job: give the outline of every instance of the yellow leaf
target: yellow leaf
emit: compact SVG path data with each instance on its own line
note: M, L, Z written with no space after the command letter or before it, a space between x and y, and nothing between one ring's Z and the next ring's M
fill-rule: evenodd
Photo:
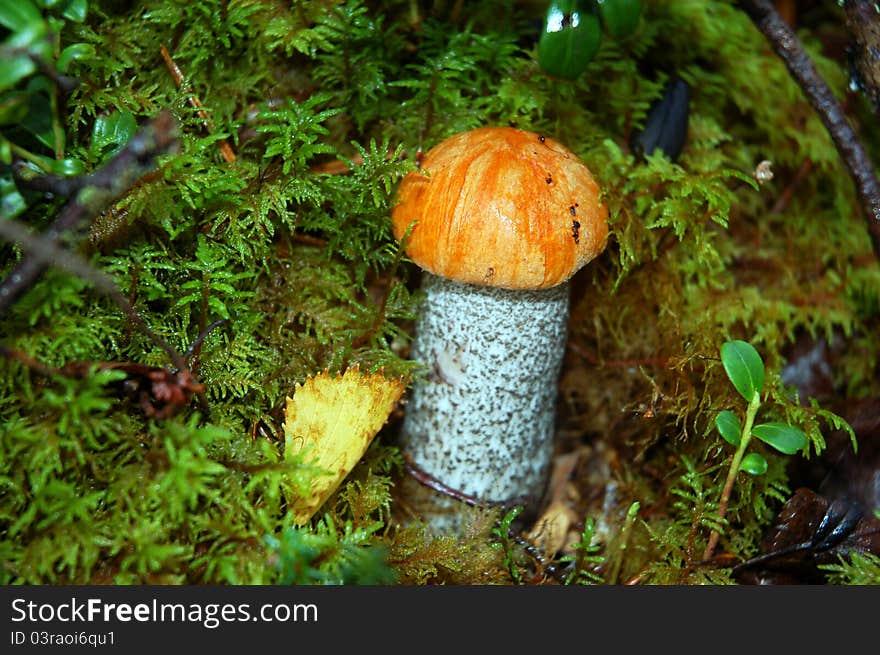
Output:
M531 530L527 535L527 539L545 554L551 556L562 550L569 535L570 526L578 519L573 510L562 501L555 499L536 522Z
M286 399L284 431L285 435L285 458L289 459L301 453L304 461L327 472L314 476L309 495L290 499L295 522L302 524L308 521L332 493L360 459L375 436L385 423L408 383L403 379L388 379L380 372L363 375L355 365L347 370L342 376L335 377L325 372L309 378L302 384L295 387L293 396Z

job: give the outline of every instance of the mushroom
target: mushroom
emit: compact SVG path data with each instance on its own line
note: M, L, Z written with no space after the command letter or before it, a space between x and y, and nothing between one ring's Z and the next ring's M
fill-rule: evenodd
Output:
M411 357L428 366L428 372L413 383L401 432L401 447L413 475L403 483L408 505L439 532L459 529L460 499L481 504L519 505L534 510L543 491L552 455L557 384L566 341L570 277L606 247L608 210L599 200L600 189L587 167L568 149L549 137L509 127L484 127L461 133L438 144L425 155L420 169L402 179L392 214L393 231L406 253L422 270L423 300L416 323Z

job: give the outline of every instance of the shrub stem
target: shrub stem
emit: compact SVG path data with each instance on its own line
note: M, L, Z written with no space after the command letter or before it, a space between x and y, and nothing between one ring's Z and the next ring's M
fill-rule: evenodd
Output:
M750 441L753 424L761 403L759 393L756 392L749 404L747 409L746 418L738 448L735 454L728 473L719 503L718 518L719 523L724 520L736 478ZM720 538L720 533L716 527L712 532L703 555L703 561L710 558Z

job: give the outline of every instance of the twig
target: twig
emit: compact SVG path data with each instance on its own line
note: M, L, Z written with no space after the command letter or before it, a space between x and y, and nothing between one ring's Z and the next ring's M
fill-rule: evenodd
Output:
M798 185L800 185L813 168L812 162L808 157L802 163L787 186L782 191L772 207L768 212L772 214L778 214L784 212L797 190Z
M198 97L188 89L184 88L185 78L183 73L171 56L163 44L160 48L161 54L171 74L179 88L183 88L189 95L189 102L197 111L199 115L203 120L204 125L209 132L213 132L213 126L207 113ZM221 138L217 143L222 156L227 163L231 163L236 160L236 156L233 150L226 140Z
M28 253L28 260L43 268L51 265L87 281L98 290L111 298L152 342L167 353L178 370L187 369L186 359L148 326L141 315L136 311L111 277L93 267L79 255L63 248L47 236L34 234L30 232L21 224L13 220L1 220L0 225L0 238L16 243Z
M868 225L875 255L880 257L880 185L873 166L865 150L847 119L840 104L827 84L818 73L815 66L791 27L784 21L769 0L739 0L740 7L748 14L782 60L823 122L854 181Z
M507 510L517 506L531 504L535 499L528 497L520 497L505 501L484 501L463 492L447 485L415 464L408 455L404 454L404 471L422 485L441 495L447 496L472 507L483 508L497 507Z
M42 242L56 246L67 236L72 236L126 192L146 173L153 169L157 157L170 151L176 147L176 125L170 113L163 112L140 130L117 155L101 168L87 176L77 185L79 189L74 198L63 207L58 216L44 233ZM33 284L52 261L31 250L13 269L0 285L0 317L4 314L15 300Z
M842 5L846 25L851 41L851 51L858 85L872 103L875 114L880 115L880 10L874 0L843 0Z
M404 454L404 470L419 483L428 488L442 495L448 496L469 506L474 507L486 507L490 504L451 487L443 483L433 476L424 471L410 460L408 455Z
M351 170L348 163L340 160L334 160L324 163L315 165L310 168L310 172L317 174L344 174L350 172ZM350 163L357 166L363 164L363 158L359 155L355 155Z

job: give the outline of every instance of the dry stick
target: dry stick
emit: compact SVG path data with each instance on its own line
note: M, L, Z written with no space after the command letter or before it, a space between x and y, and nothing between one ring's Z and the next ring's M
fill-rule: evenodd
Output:
M176 147L176 125L170 113L163 112L135 134L122 150L101 168L81 179L76 195L63 207L58 216L44 233L44 241L55 246L63 239L78 231L125 193L145 174L153 169L157 157L170 151ZM29 288L52 262L29 251L0 284L0 317L4 314L17 298Z
M851 125L848 121L840 104L825 81L819 75L812 61L792 29L780 16L770 0L740 0L739 4L767 39L786 66L823 122L853 179L866 217L875 255L880 257L880 185L874 167Z
M185 81L185 76L163 44L160 48L161 54L168 68L178 87L183 88ZM189 93L189 102L198 112L199 116L203 119L204 125L209 133L213 131L213 126L206 111L198 97L188 89L183 89ZM231 163L236 160L236 156L233 150L225 139L219 139L217 143L222 156L227 163Z

